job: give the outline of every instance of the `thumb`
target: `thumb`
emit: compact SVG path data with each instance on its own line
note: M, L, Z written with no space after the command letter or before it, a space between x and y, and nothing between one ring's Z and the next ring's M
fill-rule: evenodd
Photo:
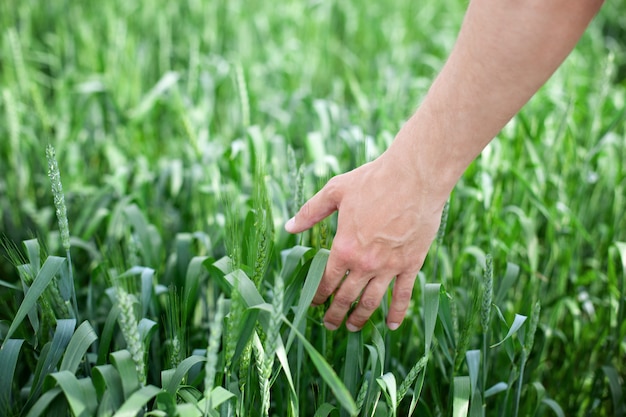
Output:
M285 227L286 231L290 233L299 233L309 229L317 223L327 217L338 209L338 201L330 196L334 194L329 191L329 186L328 184L323 188L303 205L295 216L286 222Z

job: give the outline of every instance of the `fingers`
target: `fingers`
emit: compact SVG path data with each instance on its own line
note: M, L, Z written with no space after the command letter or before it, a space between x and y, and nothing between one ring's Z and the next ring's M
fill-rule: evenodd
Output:
M330 330L335 330L340 326L354 302L358 300L358 304L346 322L346 328L350 331L359 331L378 307L388 288L391 278L370 278L366 275L357 276L351 272L336 293L330 306L324 317L324 325ZM397 329L404 319L412 297L413 288L417 273L405 273L397 276L393 289L392 300L387 319L387 325L392 331Z
M314 225L328 216L338 209L338 204L340 200L336 197L337 185L336 177L328 181L328 183L316 194L303 205L295 216L285 223L285 230L290 233L299 233L309 229Z
M397 276L393 289L392 300L387 319L387 325L390 330L395 330L400 326L405 316L411 300L413 289L417 274L417 272L413 273L405 273Z
M377 256L355 256L352 245L338 239L334 241L322 280L312 301L313 306L322 304L334 293L334 298L324 318L324 325L330 330L335 330L340 326L357 300L358 302L346 323L347 330L356 331L362 328L373 313L379 306L394 276L397 276L393 289L392 301L387 320L388 327L392 330L396 330L402 322L409 306L417 271L409 273L400 273L388 262L381 267L371 261Z
M331 304L324 317L324 326L330 330L336 330L341 324L355 301L358 300L361 293L369 280L369 276L360 274L355 271L351 271L349 275L336 292L334 296ZM368 297L368 308L371 307L369 303L373 304L372 312L378 306L378 302ZM347 323L348 329L355 332L358 328L351 323Z
M377 278L370 280L361 296L358 304L346 322L346 328L352 332L360 330L365 325L367 321L373 313L379 306L382 299L387 290L391 278L387 279Z
M337 253L338 251L332 248L326 266L323 277L319 285L315 295L312 301L312 305L319 305L324 303L328 298L339 286L342 280L345 278L349 268L345 266L347 264L341 260Z

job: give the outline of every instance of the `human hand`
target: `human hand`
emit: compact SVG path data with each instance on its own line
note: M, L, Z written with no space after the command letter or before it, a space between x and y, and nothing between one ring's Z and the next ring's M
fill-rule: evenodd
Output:
M321 305L332 293L335 297L323 320L329 329L338 328L355 300L359 302L345 324L349 330L359 330L376 308L394 277L395 281L387 325L392 329L397 328L406 314L415 279L438 228L442 211L449 192L470 163L558 67L575 45L603 1L500 2L493 0L471 1L458 39L446 63L414 115L402 129L388 150L376 160L353 171L332 178L323 189L307 202L285 226L288 232L297 233L306 230L335 211L339 211L337 231L323 277L312 302Z
M338 226L324 274L313 300L313 305L321 305L334 293L332 302L324 317L324 325L332 331L340 326L354 302L359 301L346 322L347 330L354 331L361 329L377 307L394 278L392 300L386 323L391 330L397 329L403 320L409 305L415 280L438 229L444 204L446 199L420 185L416 175L391 152L387 152L374 161L349 172L332 178L316 195L312 197L286 225L286 230L291 233L298 233L306 230L334 212L338 210Z

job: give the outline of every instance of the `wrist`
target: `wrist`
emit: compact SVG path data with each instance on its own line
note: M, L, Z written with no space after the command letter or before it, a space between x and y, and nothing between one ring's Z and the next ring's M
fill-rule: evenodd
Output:
M422 106L401 128L390 147L383 155L395 169L400 170L412 179L416 191L420 194L427 195L430 199L434 198L443 205L460 177L474 157L463 154L459 149L455 149L454 143L450 139L451 132L446 129L447 124L443 115L430 114L429 110Z

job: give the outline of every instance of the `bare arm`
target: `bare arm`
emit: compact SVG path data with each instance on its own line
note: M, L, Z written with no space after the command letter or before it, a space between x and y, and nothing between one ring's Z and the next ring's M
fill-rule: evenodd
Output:
M456 45L420 107L402 128L387 151L374 161L333 179L301 208L297 215L286 224L288 232L296 233L306 230L335 211L339 210L338 227L324 275L313 302L321 305L332 293L335 297L325 316L325 325L332 330L340 326L353 301L360 300L345 325L351 330L360 330L377 306L395 276L392 302L387 320L388 327L395 329L402 322L409 304L415 279L438 228L442 209L450 192L469 164L545 82L568 55L602 4L602 0L471 0Z
M602 0L471 0L457 42L446 64L432 86L423 104L398 136L399 142L420 159L414 162L430 161L434 157L436 162L427 164L447 169L447 183L442 185L450 190L465 169L488 143L546 81L568 55L601 5ZM433 130L433 136L425 137L416 132L427 127Z

